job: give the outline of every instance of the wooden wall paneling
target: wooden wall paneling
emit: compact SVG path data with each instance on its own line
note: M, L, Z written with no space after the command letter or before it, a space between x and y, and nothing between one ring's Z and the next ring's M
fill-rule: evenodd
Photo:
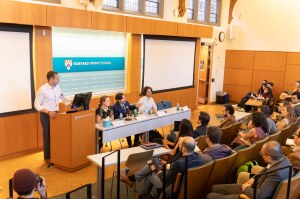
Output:
M153 98L156 103L156 104L163 99L163 93L156 93L152 95Z
M293 85L295 84L295 82L300 80L300 65L286 65L285 76L284 80L284 84L288 84Z
M224 84L235 85L246 86L250 86L251 88L252 80L252 70L238 69L225 68L224 79Z
M142 38L140 34L131 34L130 41L130 50L129 48L130 53L129 54L130 56L128 60L129 61L127 66L127 70L128 76L127 75L128 88L128 92L140 92L141 80L141 64L142 62L141 57L142 49L141 44L141 40Z
M212 38L213 32L213 27L211 26L206 26L198 25L197 28L197 37L200 38Z
M128 102L131 103L137 103L142 96L140 96L140 92L131 92L129 93L125 93L125 96Z
M288 52L287 55L287 60L286 64L289 65L293 64L300 65L300 52Z
M283 91L284 77L284 73L275 71L268 71L254 70L253 72L252 91L253 91L257 92L261 85L262 80L266 79L267 80L274 83L273 92L274 97L277 99L282 91Z
M144 18L130 17L126 17L127 25L127 27L126 32L131 33L142 34L155 34L155 20L146 19Z
M10 0L1 0L0 3L0 22L9 23L21 24L40 25L46 25L46 6L44 5L28 3L12 1Z
M197 106L196 107L197 99L197 88L195 87L196 88L185 89L181 90L181 95L180 104L181 108L183 106L187 106L191 109L195 109Z
M3 156L20 152L33 149L37 147L37 120L36 113L31 113L27 114L24 114L6 117L0 117L0 138L1 142L0 147L0 156Z
M230 101L240 102L241 98L245 96L250 90L251 92L251 86L247 86L231 85L226 85L226 83L223 87L223 90L227 92L230 96Z
M126 17L121 15L117 15L104 13L96 12L92 12L92 18L91 16L92 24L92 29L102 30L111 31L126 32Z
M197 33L197 25L187 24L182 23L178 23L178 31L177 36L193 37L197 37L198 36Z
M254 57L254 51L247 51L231 50L227 50L226 53L225 68L232 68L249 69L253 69Z
M177 34L177 28L178 24L174 22L163 21L159 20L155 20L155 30L154 34L161 35L167 35L176 36Z
M294 84L284 84L283 91L287 91L290 92L295 88Z
M43 147L43 130L40 120L40 112L38 112L36 113L37 117L36 115L37 119L37 143L38 147L41 147L39 148Z
M65 27L76 28L91 29L91 13L90 11L75 9L61 7L53 6L47 6L47 26L60 26Z
M162 100L167 101L171 101L172 103L172 105L173 107L177 105L177 103L180 103L181 93L181 91L179 90L175 91L173 91L162 93Z
M286 60L286 54L288 53L282 52L260 52L256 51L255 53L254 64L254 69L259 70L278 71L283 71L285 70Z
M34 61L35 85L36 90L45 83L46 83L47 79L46 76L47 72L53 69L52 64L52 34L51 27L35 26L34 29Z

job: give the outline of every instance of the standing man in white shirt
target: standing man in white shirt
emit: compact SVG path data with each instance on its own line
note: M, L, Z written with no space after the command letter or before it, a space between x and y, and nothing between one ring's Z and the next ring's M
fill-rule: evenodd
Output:
M155 114L157 112L157 108L156 104L154 100L151 96L153 91L151 87L147 86L145 86L142 91L142 93L143 97L141 98L140 99L138 103L140 107L139 110L140 113L148 113L149 110L153 113Z
M59 110L59 99L61 99L66 106L70 106L70 104L68 100L63 96L62 91L58 84L60 80L59 77L58 73L54 71L49 71L47 74L47 82L38 89L34 104L36 110L40 112L40 118L43 129L43 134L44 156L44 160L48 163L50 163L50 119L55 119Z

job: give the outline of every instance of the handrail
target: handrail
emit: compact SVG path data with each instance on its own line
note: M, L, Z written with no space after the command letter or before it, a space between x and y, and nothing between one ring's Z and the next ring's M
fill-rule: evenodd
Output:
M116 152L118 153L117 158L118 159L117 164L117 199L121 198L120 197L120 150L115 150L117 151L114 151L106 155L102 158L102 169L103 167L102 171L103 171L102 173L101 186L102 184L101 189L101 198L104 199L105 197L104 198L105 182L105 158L111 155Z

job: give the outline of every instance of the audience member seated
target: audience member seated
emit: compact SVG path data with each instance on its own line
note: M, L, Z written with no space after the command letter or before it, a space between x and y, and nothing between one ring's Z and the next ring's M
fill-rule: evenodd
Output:
M208 147L204 149L203 154L206 154L210 156L214 159L216 159L226 157L232 154L232 149L228 146L224 144L220 144L222 133L221 129L215 126L209 126L206 135L206 143Z
M287 146L283 146L282 148L283 148L284 155L288 155L287 156L291 162L294 169L294 172L298 172L300 169L300 128L298 128L298 129L293 136L294 136L294 144L295 144L294 148L291 148Z
M214 185L212 188L211 193L207 195L207 199L223 198L225 199L234 198L238 199L241 194L245 194L248 198L253 198L254 190L252 186L254 182L254 178L252 178L244 184L230 184ZM280 170L272 172L274 173L264 175L259 177L257 182L256 193L256 198L261 199L271 199L280 182L288 178L289 170L288 168ZM274 141L270 141L265 143L262 148L260 152L264 160L268 165L267 167L262 170L259 174L261 174L284 167L288 166L291 164L289 160L282 155L282 151L281 146L278 142Z
M121 114L122 114L123 117L125 117L129 115L129 107L130 105L128 101L126 101L125 95L122 93L117 93L115 97L116 101L116 102L113 106L114 119L119 119ZM140 144L139 140L140 134L136 134L135 136L134 134L134 144L133 146L137 146ZM129 149L131 147L132 147L132 143L131 136L127 136L129 137L126 137Z
M163 146L168 149L170 149L170 146L173 146L173 150L170 151L170 155L173 156L175 156L179 154L180 152L179 144L180 145L182 141L182 138L188 136L192 136L193 128L192 123L189 121L191 120L183 119L180 124L179 127L179 132L178 137L175 143L172 143L166 140L163 140Z
M295 122L297 118L296 115L294 108L288 105L287 105L283 106L283 107L281 111L281 115L280 113L282 119L276 123L277 128L280 130L286 127L290 124Z
M240 132L239 132L237 137L233 140L231 144L231 148L233 148L236 150L238 150L245 147L245 146L249 146L255 142L262 139L266 137L268 132L269 132L267 119L265 115L262 113L258 112L254 112L252 115L251 121L248 124L248 129L250 129L248 133Z
M267 82L267 87L271 89L272 92L273 90L274 83L272 82Z
M171 186L175 181L176 177L179 172L183 174L185 170L185 156L189 157L188 158L188 168L191 168L199 166L205 163L202 159L200 154L194 152L195 146L195 140L191 137L184 137L180 146L181 150L181 156L170 164L170 168L167 172L166 177L166 187ZM134 174L136 175L125 177L127 176L120 176L120 180L125 183L130 187L132 187L134 181L140 181L144 180L143 188L140 194L149 195L151 191L153 186L158 189L161 190L163 186L162 179L162 172L159 171L148 165L144 165L146 166L140 170ZM164 164L166 162L161 162Z
M207 126L210 121L210 117L208 113L201 111L198 117L198 124L201 124L193 131L192 136L194 138L196 138L200 136L206 135L207 130Z
M291 100L292 106L293 106L297 117L299 117L300 115L300 92L293 92L291 95Z
M290 104L290 103L286 101L282 101L280 102L279 102L277 107L274 108L276 108L274 112L273 110L272 116L271 116L274 121L278 121L282 119L281 112L281 111L285 105L286 106Z
M98 108L96 110L96 123L100 123L109 116L110 120L114 120L114 114L111 106L110 99L108 96L103 96L100 98L100 102Z
M291 98L291 93L298 92L300 92L300 80L295 82L295 88L291 91L293 92L285 92L281 93L280 98L282 100L286 100L287 98Z
M157 106L153 98L152 97L152 93L153 91L151 87L147 86L143 88L142 93L143 97L139 99L138 105L140 106L139 111L141 113L147 114L148 112L149 111L150 111L155 114L157 111Z
M268 133L269 135L275 133L277 130L275 122L270 118L271 116L271 112L269 107L265 105L262 105L258 107L258 112L260 112L264 114L266 116L268 124L269 129Z
M33 173L31 170L27 169L20 169L14 173L13 180L12 178L13 183L13 187L14 191L18 194L18 199L37 199L35 198L34 197L34 192L37 191L41 199L45 199L47 198L46 187L46 183L44 178L43 177Z
M235 111L233 106L229 104L225 104L227 105L224 105L223 109L223 113L225 118L223 122L219 125L220 128L224 128L229 126L237 122L236 121L234 114Z
M264 92L264 88L267 86L267 82L269 81L266 80L262 80L262 82L261 86L258 90L256 94L255 92L255 95L259 95L263 93Z
M256 98L259 99L263 99L264 101L265 104L266 102L267 104L268 100L272 99L273 96L271 88L267 87L266 88L265 86L264 91L261 95L258 95L260 96Z

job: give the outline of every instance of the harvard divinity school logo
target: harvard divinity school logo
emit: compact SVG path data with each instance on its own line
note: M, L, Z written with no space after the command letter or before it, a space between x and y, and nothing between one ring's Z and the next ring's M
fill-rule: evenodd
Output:
M72 66L72 60L65 60L65 67L68 69L66 70L70 70Z

